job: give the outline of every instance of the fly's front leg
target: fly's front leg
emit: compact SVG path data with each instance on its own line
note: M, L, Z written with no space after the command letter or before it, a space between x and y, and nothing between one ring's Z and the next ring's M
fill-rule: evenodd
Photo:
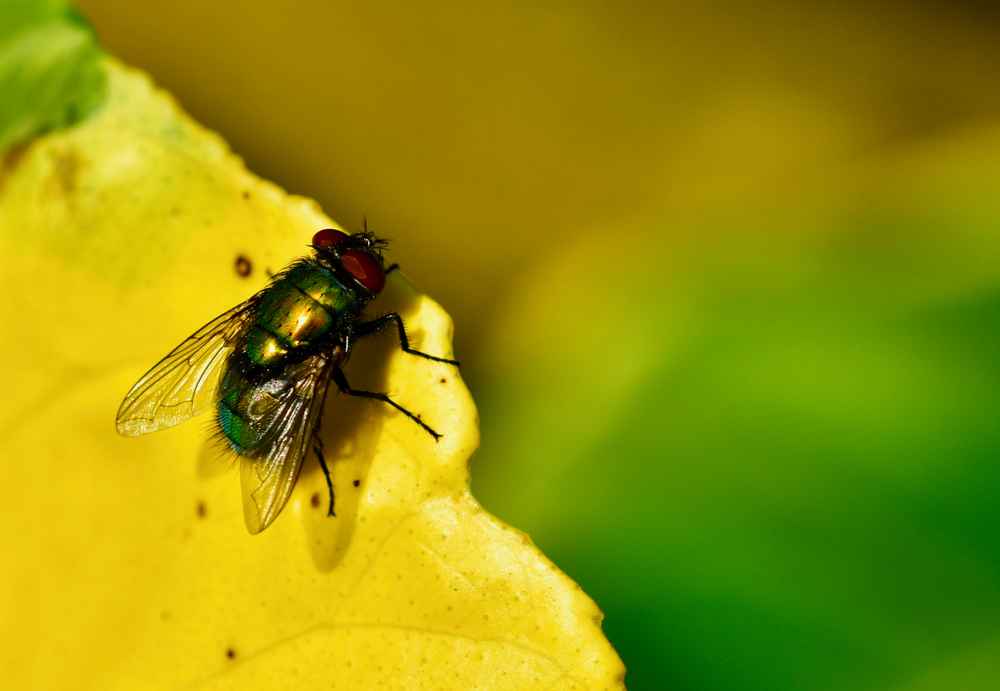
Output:
M388 404L400 411L430 434L436 442L442 436L421 420L419 416L413 413L391 399L386 393L374 392L353 389L348 382L342 370L338 367L333 369L332 378L342 393L352 396L378 400Z
M405 352L433 361L459 366L460 362L456 360L437 357L417 350L410 347L403 321L398 313L393 312L369 321L358 323L354 329L355 336L361 337L377 333L386 328L389 324L394 322L397 327L401 349Z

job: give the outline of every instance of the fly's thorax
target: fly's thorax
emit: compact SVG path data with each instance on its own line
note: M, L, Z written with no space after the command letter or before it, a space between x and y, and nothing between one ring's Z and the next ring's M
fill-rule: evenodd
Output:
M345 286L327 269L314 262L304 261L294 265L261 294L243 345L245 355L254 366L275 367L286 361L292 352L311 349L335 339L338 327L359 309L361 301L353 290Z
M292 265L275 285L279 285L286 282L293 285L306 295L336 314L354 311L358 304L359 298L355 290L341 282L331 270L315 261L305 260Z

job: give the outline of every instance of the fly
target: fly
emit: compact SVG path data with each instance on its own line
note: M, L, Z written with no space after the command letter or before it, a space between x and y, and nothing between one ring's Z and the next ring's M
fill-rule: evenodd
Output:
M336 229L322 229L312 238L313 255L297 260L273 277L268 286L242 303L213 319L177 346L136 382L124 399L115 418L118 433L133 437L177 425L213 406L218 431L239 458L245 522L250 533L257 534L271 524L287 503L309 448L314 449L325 476L329 494L328 515L334 516L334 492L319 433L326 393L331 380L343 394L378 400L399 410L436 440L442 436L417 416L384 393L353 389L341 369L356 341L395 324L401 349L414 356L458 366L458 361L434 356L410 347L402 317L394 312L366 321L360 313L384 288L386 276L398 266L385 267L382 252L387 243L367 231L350 235Z

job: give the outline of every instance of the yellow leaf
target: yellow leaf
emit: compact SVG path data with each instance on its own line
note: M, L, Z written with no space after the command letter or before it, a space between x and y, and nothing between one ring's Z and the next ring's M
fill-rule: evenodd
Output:
M474 403L455 368L404 355L389 332L358 350L347 371L354 386L387 390L445 435L437 444L403 416L380 404L331 394L323 425L337 496L337 518L325 517L325 480L310 457L291 500L274 525L256 537L244 529L238 478L213 464L206 421L131 440L114 434L114 413L123 394L144 369L200 325L265 285L267 275L301 254L316 228L332 225L313 202L291 196L246 172L220 139L192 122L142 75L108 61L109 97L102 110L77 127L49 135L5 156L0 181L0 231L4 382L0 445L5 475L2 666L5 688L144 689L623 689L621 662L600 632L600 613L590 599L521 534L484 512L468 492L467 461L479 442ZM416 348L448 356L452 322L439 306L396 275L375 306L402 312Z

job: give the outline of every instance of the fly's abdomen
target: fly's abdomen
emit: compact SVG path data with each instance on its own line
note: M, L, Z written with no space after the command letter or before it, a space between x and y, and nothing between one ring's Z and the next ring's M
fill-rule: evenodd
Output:
M292 351L315 346L336 328L338 320L357 301L354 293L339 283L332 273L311 262L303 262L293 266L263 294L244 344L245 355L254 366L274 367L283 363Z
M235 452L242 455L253 457L267 450L267 439L275 433L268 421L273 418L274 411L280 406L282 396L292 384L280 376L263 382L251 383L240 368L228 362L220 383L220 394L217 404L217 420L221 431Z
M260 447L262 440L260 431L254 427L250 409L252 402L252 387L245 379L238 368L228 365L220 382L220 397L217 404L217 418L221 431L236 452L245 455L253 455L253 451Z

